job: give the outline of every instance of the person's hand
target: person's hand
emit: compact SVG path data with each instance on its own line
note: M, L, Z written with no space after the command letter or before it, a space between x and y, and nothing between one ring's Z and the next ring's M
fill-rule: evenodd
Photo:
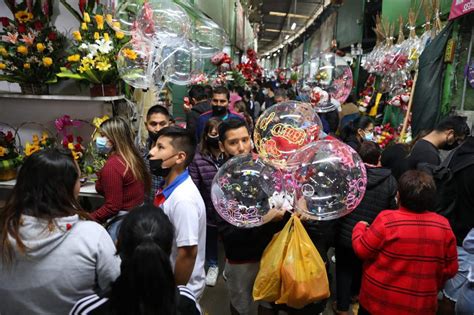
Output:
M280 209L276 208L271 208L262 218L263 223L274 222L281 221L283 218L285 214L285 210Z
M192 104L190 102L188 97L184 97L183 110L186 113L190 112L192 108Z

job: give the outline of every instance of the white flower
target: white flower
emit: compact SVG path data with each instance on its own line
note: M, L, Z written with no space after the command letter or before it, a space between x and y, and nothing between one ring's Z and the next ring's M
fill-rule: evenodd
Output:
M100 39L95 41L99 51L100 52L104 54L106 54L110 52L113 48L112 41L107 41L103 39Z
M89 53L87 55L88 58L93 59L94 59L95 55L96 55L99 48L100 47L96 44L90 44L88 47Z
M86 43L82 43L79 47L78 49L84 51L89 50L89 48L87 44Z

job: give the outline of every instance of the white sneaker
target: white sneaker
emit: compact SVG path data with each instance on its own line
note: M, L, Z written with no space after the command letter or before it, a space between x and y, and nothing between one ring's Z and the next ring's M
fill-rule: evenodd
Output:
M220 269L216 266L210 266L208 270L205 281L207 286L211 286L211 287L215 286L217 281L219 270Z

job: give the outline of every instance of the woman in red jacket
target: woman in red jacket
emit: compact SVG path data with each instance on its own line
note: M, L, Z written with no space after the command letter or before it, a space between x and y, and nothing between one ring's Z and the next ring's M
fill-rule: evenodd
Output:
M124 215L130 210L144 203L144 199L145 191L149 191L150 183L150 177L143 160L134 144L132 131L127 121L121 117L114 117L103 122L100 128L100 135L96 140L96 145L99 152L106 154L108 158L104 166L98 173L98 179L96 183L96 189L105 199L104 204L98 209L91 213L91 217L95 220L101 223L107 223L107 229L114 241L116 238L119 227Z
M376 218L370 228L366 222L361 221L357 223L353 230L352 241L354 251L363 262L363 274L359 301L360 303L359 315L370 314L398 315L405 314L435 314L437 309L437 299L438 291L443 288L445 281L453 277L456 273L458 268L456 240L447 219L433 212L427 211L432 208L436 192L436 187L432 177L422 171L408 171L400 177L398 191L399 189L400 206L398 210L382 211Z

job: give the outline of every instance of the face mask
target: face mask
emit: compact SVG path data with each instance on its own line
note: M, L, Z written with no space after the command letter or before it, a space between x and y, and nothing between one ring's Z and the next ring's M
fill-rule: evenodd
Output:
M214 136L214 137L208 135L207 141L208 145L212 148L217 149L219 148L219 138L218 136Z
M149 137L153 144L154 143L155 143L158 138L158 133L149 131L148 132Z
M373 132L367 132L369 133L364 133L364 140L367 141L374 141L374 136Z
M171 167L169 168L163 168L162 166L163 162L168 160L175 156L177 154L175 154L164 160L162 159L153 160L149 160L150 170L152 174L158 177L161 177L166 178L169 174L171 171Z
M108 145L108 139L109 138L100 136L96 138L96 147L98 152L102 154L107 154L111 151L112 147Z
M214 105L212 107L213 116L222 116L226 114L227 112L227 107Z

